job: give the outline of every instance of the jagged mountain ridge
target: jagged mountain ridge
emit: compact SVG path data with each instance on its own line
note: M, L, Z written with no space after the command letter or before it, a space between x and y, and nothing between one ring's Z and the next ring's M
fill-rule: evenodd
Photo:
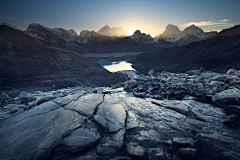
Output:
M138 52L147 51L155 49L159 47L158 44L150 44L142 42L137 42L129 37L113 37L99 34L94 31L82 30L84 31L80 32L79 36L74 36L69 33L71 31L69 31L62 29L51 29L38 24L31 24L26 31L28 33L42 38L46 40L51 41L64 48L80 53L105 53L128 52Z
M112 27L112 28L107 25L106 25L98 31L96 32L101 35L109 36L113 37L116 36L118 37L123 36L127 34L122 27Z
M132 36L129 37L137 42L150 43L156 42L154 40L149 34L147 36L145 33L141 33L141 31L140 30L136 30Z
M195 69L199 69L200 67L204 67L208 70L211 70L219 72L226 72L227 69L232 68L240 69L240 54L239 56L240 48L240 34L233 36L231 35L232 31L228 29L229 35L221 36L197 42L184 46L177 46L169 48L163 48L155 51L149 52L144 53L135 57L131 62L132 62L135 69L144 73L147 73L150 68L156 69L157 71L161 71L165 69L172 72L184 72L188 70Z
M200 28L194 25L192 25L186 28L182 31L180 31L178 27L174 25L168 24L168 26L166 26L166 30L161 34L156 37L156 39L166 40L165 41L176 43L174 44L184 45L188 44L192 42L196 42L200 40L203 40L208 39L213 37L218 33L215 31L209 32L205 32ZM195 38L192 37L194 36Z

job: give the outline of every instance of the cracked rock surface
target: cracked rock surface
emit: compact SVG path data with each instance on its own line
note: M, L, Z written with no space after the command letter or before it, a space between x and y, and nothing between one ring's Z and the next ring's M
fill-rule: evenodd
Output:
M233 159L231 160L240 159L240 128L239 107L237 102L226 107L226 111L221 105L215 105L221 102L220 98L226 98L221 101L225 107L227 97L226 92L216 95L218 102L198 101L194 98L185 98L181 100L160 99L152 97L146 98L140 98L133 92L127 92L120 88L115 89L106 87L98 88L86 88L76 87L48 92L41 92L27 93L28 96L24 104L19 104L19 99L12 100L1 109L5 115L10 113L5 113L17 106L23 108L9 116L3 116L0 121L0 159L8 160L25 159L34 159L93 160L97 160L145 159L149 160L161 159L165 160L186 159ZM221 79L218 74L212 74L208 73L201 76L208 78ZM46 102L38 104L40 97L49 97ZM179 83L178 79L170 81L172 84ZM147 88L137 87L141 92ZM7 96L5 95L4 103L8 103L5 100ZM134 83L135 79L130 82ZM238 92L236 88L234 91Z

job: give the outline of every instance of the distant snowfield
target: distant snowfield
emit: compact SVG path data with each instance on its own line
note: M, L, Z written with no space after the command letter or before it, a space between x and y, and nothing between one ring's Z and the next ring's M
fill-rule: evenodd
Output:
M133 56L141 54L143 52L124 52L120 53L88 53L82 54L83 56L88 57L118 57L129 56Z

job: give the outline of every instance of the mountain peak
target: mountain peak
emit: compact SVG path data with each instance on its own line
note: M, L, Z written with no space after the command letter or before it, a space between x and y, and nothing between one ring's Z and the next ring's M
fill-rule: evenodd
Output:
M132 36L130 38L137 42L144 43L153 43L154 42L153 39L149 34L147 36L145 33L141 33L141 31L140 30L136 30Z
M121 36L122 34L126 34L126 33L122 27L112 27L112 28L107 25L104 26L104 27L100 29L97 33L101 35L110 36L112 37L117 36Z
M111 28L107 25L106 25L102 28Z
M133 35L136 34L141 34L141 31L140 30L136 30Z

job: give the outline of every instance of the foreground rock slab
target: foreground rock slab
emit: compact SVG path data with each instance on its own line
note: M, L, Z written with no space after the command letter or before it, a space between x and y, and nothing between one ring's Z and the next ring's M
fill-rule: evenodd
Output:
M92 116L95 111L97 107L103 100L103 94L89 94L81 97L76 101L74 101L65 106L65 109L70 109L75 111L83 115L88 117L92 117Z
M105 100L98 108L98 110L95 116L94 115L94 120L100 124L104 129L110 132L116 132L125 127L126 112L124 108L119 102L114 99L115 97L110 95L106 95L108 96L105 96Z
M64 134L69 128L74 121L75 117L80 115L75 114L73 111L66 110L62 108L59 108L54 110L47 113L37 115L20 120L18 122L8 126L3 130L0 131L0 159L42 159L50 156L53 148L57 146L58 143L60 143ZM5 121L6 125L9 119L6 119ZM81 119L81 117L78 118Z

